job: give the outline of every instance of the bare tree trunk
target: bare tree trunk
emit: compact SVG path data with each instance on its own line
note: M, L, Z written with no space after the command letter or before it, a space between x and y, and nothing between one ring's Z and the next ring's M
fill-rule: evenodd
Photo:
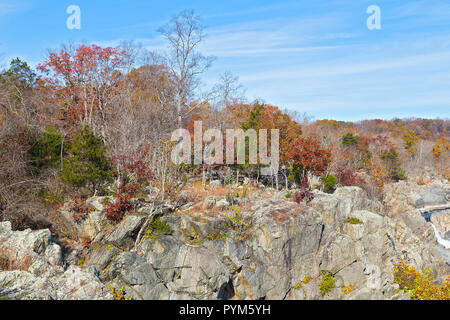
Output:
M285 181L285 185L287 191L288 189L288 178L286 172L284 172Z
M279 187L278 174L275 175L276 187L277 192Z
M203 188L205 187L206 183L206 178L205 169L202 165L202 184Z
M163 202L164 202L165 192L165 179L166 177L165 172L165 168L163 168L162 177L163 177L162 180L162 188L161 193L162 191L161 200Z
M274 184L273 174L273 170L271 167L271 174L272 172L271 177L272 186L271 186L273 190Z
M143 234L146 230L148 226L151 222L153 222L154 215L158 212L157 211L154 207L151 212L149 214L145 222L140 229L137 236L134 247L134 252L137 248L137 247L141 241ZM161 205L161 210L162 208L162 203Z
M181 98L178 98L177 105L177 112L178 124L178 128L181 129L182 127L182 122L181 105Z

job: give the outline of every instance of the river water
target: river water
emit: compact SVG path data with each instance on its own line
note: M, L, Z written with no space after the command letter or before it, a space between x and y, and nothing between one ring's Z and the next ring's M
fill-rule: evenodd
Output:
M430 211L422 214L425 220L431 224L434 230L435 236L438 243L445 247L445 251L445 256L448 257L450 256L450 250L449 252L450 246L450 239L443 238L437 228L431 221L431 216L441 214L443 210L432 210ZM444 250L440 250L443 251L444 251Z

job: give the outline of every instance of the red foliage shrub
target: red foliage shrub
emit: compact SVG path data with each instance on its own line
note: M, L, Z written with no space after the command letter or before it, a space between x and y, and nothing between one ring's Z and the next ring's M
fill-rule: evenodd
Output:
M364 180L358 176L354 170L350 169L344 169L342 170L338 170L337 175L339 183L344 186L358 186L364 183Z
M94 209L86 205L85 200L81 199L74 199L72 203L70 210L72 211L73 215L72 215L75 222L80 222L86 218L88 214L94 210Z
M122 156L117 158L115 162L118 164L120 172L132 179L137 183L141 185L145 185L149 183L153 176L153 172L149 168L144 162L143 160L137 158L137 156L129 157Z
M314 196L312 192L308 190L300 190L296 195L295 201L300 204L300 203L304 201L307 203L313 200Z
M106 215L105 213L106 218L110 220L115 222L119 222L123 217L125 213L132 209L134 207L132 203L131 202L131 195L127 194L122 195L120 193L116 195L116 201L112 203L110 203L106 209Z
M115 197L115 201L108 205L105 216L110 220L116 222L120 221L123 217L125 213L133 209L135 207L130 200L137 195L144 186L148 185L153 175L152 171L148 167L142 160L135 157L118 157L116 160L116 172L115 174L121 178L120 184L118 187L118 192Z

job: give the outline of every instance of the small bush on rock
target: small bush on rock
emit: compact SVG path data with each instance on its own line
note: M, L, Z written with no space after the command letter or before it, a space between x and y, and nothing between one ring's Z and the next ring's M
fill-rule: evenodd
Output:
M339 183L343 186L359 186L363 184L364 180L357 176L357 175L354 170L350 169L341 169L343 170L338 170L337 176Z
M149 239L153 239L158 237L162 235L171 235L173 232L172 228L167 224L161 221L159 217L155 219L154 219L147 230L145 234L144 241Z
M252 222L252 217L250 216L245 217L241 212L241 208L238 206L231 206L232 214L228 216L226 220L228 228L236 232L237 236L237 240L245 240L249 236L248 232L251 226Z
M132 296L130 295L126 295L124 291L124 287L123 286L117 289L111 286L108 286L112 295L113 295L114 300L132 300Z
M116 201L109 204L107 208L106 207L106 212L105 217L110 220L114 222L118 222L121 221L126 212L130 211L134 207L132 203L131 202L131 197L127 194L123 195L119 193L116 197Z
M337 177L331 174L326 174L322 176L322 180L321 178L324 187L324 191L327 192L332 192L335 188L337 181Z
M335 286L335 279L331 272L327 271L323 270L325 271L322 271L322 280L319 285L319 288L322 295L324 295L330 292Z
M344 286L341 288L341 294L346 295L353 291L355 288L355 286L351 284L350 285Z
M357 218L353 217L349 218L348 217L345 221L346 223L355 224L362 224L363 222Z

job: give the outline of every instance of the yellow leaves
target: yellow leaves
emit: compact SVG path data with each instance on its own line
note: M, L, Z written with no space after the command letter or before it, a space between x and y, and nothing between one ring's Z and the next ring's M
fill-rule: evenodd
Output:
M403 145L405 149L411 156L415 154L417 147L417 142L419 138L415 133L413 130L409 129L403 131L402 140L403 138Z
M344 286L341 288L341 294L346 295L353 291L355 288L355 286L351 284L350 285Z
M299 282L295 285L294 285L293 289L298 290L304 286L302 285L309 283L309 282L311 279L311 277L310 276L306 276L300 281L302 282Z
M384 187L384 184L387 178L387 173L380 165L376 163L372 163L372 166L370 171L373 183L378 191L382 191Z
M311 276L305 276L302 281L304 284L310 283L308 282L311 280Z
M441 285L436 284L430 270L427 270L421 275L414 267L409 265L402 259L393 263L394 283L397 283L401 289L410 294L411 300L450 300L450 275L443 281Z
M398 284L400 288L406 291L411 290L414 286L415 281L420 277L420 273L418 273L414 267L409 265L402 259L402 260L393 263L394 269L394 283Z
M432 148L432 152L433 156L437 161L441 156L441 155L446 153L450 151L450 146L449 139L448 139L444 137L442 138L437 140L435 145Z
M113 295L115 301L116 300L132 300L132 296L128 295L128 297L124 292L124 288L122 285L121 287L117 289L111 286L108 286L112 295Z
M303 285L303 284L299 282L298 284L297 282L296 286L295 284L293 288L295 290L299 290Z

